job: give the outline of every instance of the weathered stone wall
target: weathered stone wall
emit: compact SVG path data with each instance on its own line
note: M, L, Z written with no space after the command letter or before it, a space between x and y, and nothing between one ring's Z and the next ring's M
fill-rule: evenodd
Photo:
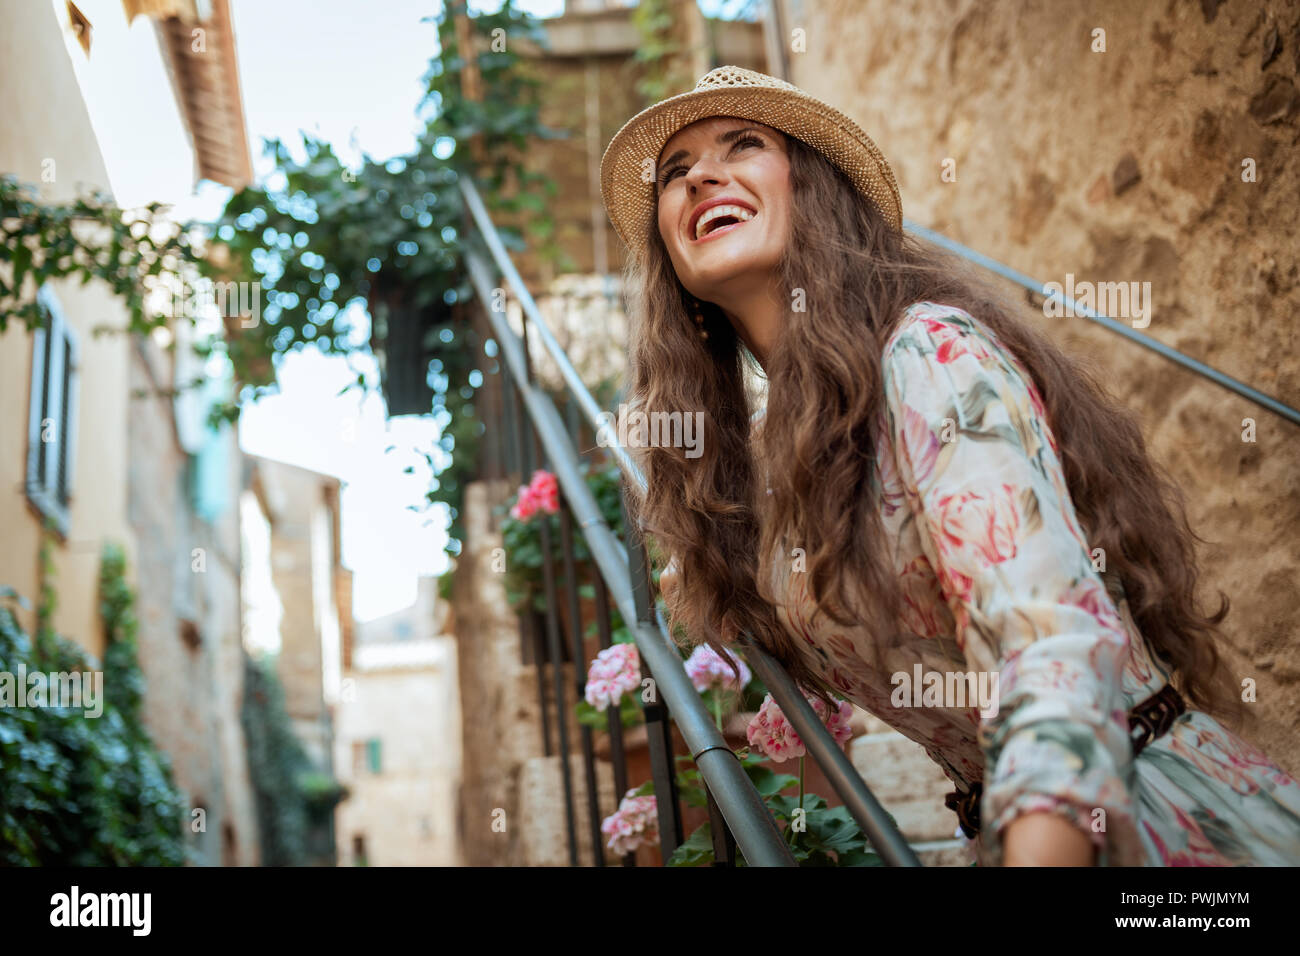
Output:
M1150 281L1154 305L1147 334L1295 406L1300 404L1300 354L1295 346L1300 287L1295 236L1300 222L1296 72L1300 59L1300 3L1203 0L1199 3L1051 2L1044 0L917 0L887 4L842 0L789 0L784 5L787 28L802 30L806 51L791 53L792 80L858 119L888 157L898 177L906 216L1044 281ZM1023 313L1069 350L1094 362L1113 392L1140 414L1151 452L1185 489L1192 528L1213 543L1201 549L1207 602L1222 588L1233 601L1225 647L1234 675L1258 682L1256 742L1292 773L1300 772L1300 595L1300 499L1295 492L1300 455L1298 427L1082 319L1049 319L1028 306ZM1242 441L1245 418L1256 421L1255 442ZM1093 52L1096 29L1105 30L1105 52ZM1255 182L1242 181L1245 161L1254 160ZM948 158L956 181L942 176Z
M255 865L258 861L258 834L240 712L243 688L240 606L240 546L237 502L240 460L236 432L226 429L229 499L225 511L210 524L197 517L190 487L190 463L177 438L172 399L155 394L174 380L166 354L143 338L132 348L131 387L149 392L148 397L133 399L128 431L130 472L127 516L139 535L136 571L139 657L145 678L144 717L152 737L172 760L176 780L186 793L191 809L203 809L203 816L190 818L189 838L198 860L207 865Z
M462 554L458 557L453 599L454 635L457 641L462 725L462 778L458 811L461 844L465 865L519 865L521 824L518 813L518 779L520 767L527 758L541 753L540 718L534 671L522 664L517 621L506 602L500 575L492 570L492 550L502 544L491 519L491 504L504 499L505 486L475 482L466 487L463 513L466 531ZM493 829L495 810L505 811L505 830Z
M283 608L277 671L285 690L285 705L297 737L320 768L328 771L332 763L332 716L327 698L326 673L335 662L324 660L325 614L338 621L341 641L344 622L351 618L351 606L341 607L338 602L350 592L339 584L339 550L337 540L337 495L338 479L289 464L249 456L250 472L246 483L260 492L271 524L271 570L275 589ZM317 576L328 576L326 591L329 608L317 607ZM341 657L341 644L336 650Z

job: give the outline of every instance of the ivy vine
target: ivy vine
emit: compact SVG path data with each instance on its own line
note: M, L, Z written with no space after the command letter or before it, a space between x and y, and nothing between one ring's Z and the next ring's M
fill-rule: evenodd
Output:
M94 279L102 280L128 307L128 330L146 333L167 322L167 316L148 311L145 300L152 282L174 274L188 266L197 268L199 260L195 237L189 228L179 228L166 218L166 206L157 202L135 210L124 211L99 191L67 202L42 203L35 188L6 173L0 176L0 261L11 265L8 283L0 276L0 335L7 329L10 316L23 319L30 330L45 324L35 292L47 281L69 278L80 279L83 285Z
M244 693L241 717L247 748L250 778L253 784L263 866L333 865L332 848L312 839L313 833L327 827L334 807L347 795L344 789L332 776L317 770L294 733L286 706L284 688L275 671L273 659L256 660L244 654ZM329 859L319 858L329 850Z
M125 560L121 548L110 544L102 553L98 594L108 642L102 667L104 700L98 718L68 706L0 706L0 865L93 866L181 865L187 861L184 796L174 783L168 756L155 746L142 721L141 706L143 679L138 662L134 597L125 581ZM9 604L27 602L8 587L0 591L9 603L0 604L0 673L11 675L95 673L102 666L80 647L51 630L47 620L55 605L52 582L45 576L35 637L20 628Z

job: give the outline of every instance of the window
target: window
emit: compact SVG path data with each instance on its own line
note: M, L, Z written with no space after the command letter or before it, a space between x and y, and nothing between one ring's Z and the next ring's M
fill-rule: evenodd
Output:
M380 774L382 770L382 743L380 738L371 738L363 741L359 740L352 742L352 759L354 775L359 776L366 773L373 774Z
M202 634L197 622L190 619L181 619L179 625L180 636L185 646L191 651L197 651L202 643Z
M45 316L45 326L36 330L34 336L26 489L27 497L39 512L52 520L61 535L68 534L76 435L77 399L79 380L78 348L73 333L53 292L48 286L43 286L37 296Z

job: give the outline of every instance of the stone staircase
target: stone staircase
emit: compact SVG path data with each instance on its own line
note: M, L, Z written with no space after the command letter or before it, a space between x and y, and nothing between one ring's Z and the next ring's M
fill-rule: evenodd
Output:
M954 787L922 747L863 711L855 710L854 723L856 734L847 747L848 756L875 796L892 816L925 866L969 866L973 858L964 837L958 836L957 816L943 804L944 798Z

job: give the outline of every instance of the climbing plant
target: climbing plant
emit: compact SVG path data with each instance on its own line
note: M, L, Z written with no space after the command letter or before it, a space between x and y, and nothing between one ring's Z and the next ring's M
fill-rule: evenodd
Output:
M6 173L0 176L0 262L10 265L9 282L0 277L0 334L7 329L10 316L24 320L31 330L43 324L44 317L34 292L46 281L68 278L103 281L128 307L130 331L148 332L167 321L166 315L149 311L145 302L151 283L188 266L196 269L199 259L194 234L168 221L164 204L156 203L126 212L105 195L97 192L66 202L41 202L35 188Z
M640 74L635 88L647 104L657 102L688 87L690 78L683 66L680 55L685 47L678 36L680 27L674 14L672 0L642 0L633 11L631 21L641 39L632 61L639 66Z
M241 715L247 745L250 779L254 788L263 866L302 866L307 862L309 831L311 824L310 803L307 785L313 769L309 758L294 734L285 704L283 688L270 661L257 661L244 654L244 694Z
M135 636L134 598L125 580L125 559L119 546L104 548L99 579L99 598L107 645L102 666L76 644L56 634L47 623L54 606L53 584L46 576L35 636L25 634L14 616L13 605L27 605L12 589L2 589L7 601L0 605L0 674L10 678L0 681L0 865L104 866L180 865L186 862L184 797L173 782L168 757L156 747L143 724L140 703L143 680L138 663ZM18 706L15 678L42 674L79 675L102 673L102 696L97 707L83 697L83 707L51 706L52 697Z

